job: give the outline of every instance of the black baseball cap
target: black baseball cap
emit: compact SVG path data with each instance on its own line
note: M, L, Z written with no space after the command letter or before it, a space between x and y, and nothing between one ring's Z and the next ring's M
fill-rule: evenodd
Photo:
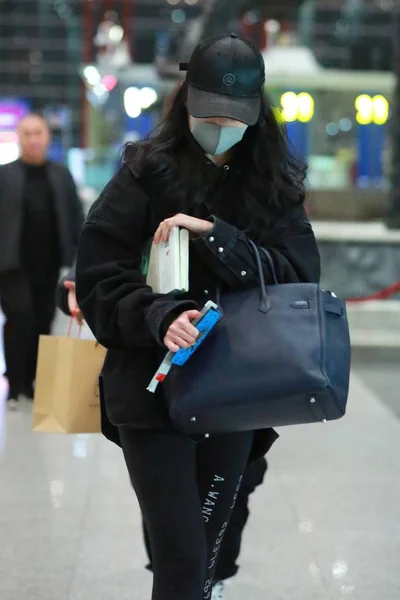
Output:
M194 117L199 118L222 117L240 121L250 126L255 125L259 117L265 77L264 61L260 52L251 42L235 34L228 34L211 37L204 40L196 47L188 64L187 69L188 94L187 107L190 114Z

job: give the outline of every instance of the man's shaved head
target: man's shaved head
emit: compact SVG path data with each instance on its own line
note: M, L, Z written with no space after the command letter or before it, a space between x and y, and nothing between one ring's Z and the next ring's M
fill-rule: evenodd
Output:
M39 165L45 163L47 159L47 153L51 135L49 126L45 119L39 114L32 113L24 117L20 122L18 126L18 130L21 158L22 161L28 164L35 164Z

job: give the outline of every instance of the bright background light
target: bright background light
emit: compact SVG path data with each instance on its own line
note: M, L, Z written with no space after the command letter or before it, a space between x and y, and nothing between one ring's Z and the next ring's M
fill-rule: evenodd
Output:
M309 94L304 92L297 95L297 117L300 122L307 122L311 121L311 120L314 115L314 106L315 106L313 97Z
M282 95L281 99L282 113L282 117L285 122L292 122L296 121L297 115L297 95L293 92L287 92Z
M372 99L373 105L374 119L374 123L378 125L382 125L386 123L388 119L389 115L389 104L387 100L384 96L378 95Z
M110 92L117 86L118 82L117 78L113 75L106 75L102 78L101 83L108 92Z
M90 65L84 68L84 75L87 81L91 86L95 86L99 84L101 80L101 78L100 74L98 70L95 66L90 66Z
M184 23L186 19L186 15L183 9L176 9L172 11L171 15L171 19L174 23L179 24L180 24Z
M19 158L19 147L17 143L0 143L0 164L2 165L7 164L16 160Z
M113 43L118 43L122 41L124 35L124 31L122 27L119 25L113 25L110 29L108 34L110 41L115 42Z
M157 92L152 88L146 87L145 87L140 90L141 108L146 109L147 109L155 103L157 102L158 98Z
M367 125L373 123L377 125L383 125L388 121L389 115L389 104L386 98L382 95L378 95L371 97L365 93L356 98L355 103L355 107L357 111L356 118L357 122L361 125Z
M313 97L309 93L304 92L297 94L293 92L286 92L281 96L282 116L283 121L290 123L291 122L299 121L305 123L310 122L314 115L314 107L315 105Z
M141 92L138 88L134 87L130 87L125 91L124 98L124 102L125 110L127 114L130 118L135 118L139 117L142 111L141 96Z
M124 104L126 112L130 118L135 118L139 117L143 110L147 109L157 102L158 98L158 95L155 89L148 87L144 87L140 89L136 87L130 87L125 91L124 98Z

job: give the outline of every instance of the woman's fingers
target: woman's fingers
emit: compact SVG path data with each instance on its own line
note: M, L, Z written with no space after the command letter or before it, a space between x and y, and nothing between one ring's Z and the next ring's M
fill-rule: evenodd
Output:
M168 241L171 230L175 225L173 219L168 219L160 223L160 224L154 236L154 242L157 244L161 242L165 242Z
M180 347L178 345L171 341L166 338L164 340L164 344L168 349L170 351L174 353L178 352L180 349Z
M74 290L70 290L68 293L68 307L71 314L71 315L75 315L75 313L79 311L79 307L78 306L76 297L75 292Z
M154 236L154 241L156 244L168 241L170 233L172 228L177 226L180 227L184 227L190 230L191 229L191 225L196 219L180 213L172 217L161 222Z
M194 344L198 340L199 331L190 322L201 314L196 310L192 310L190 311L186 311L179 316L170 326L164 339L164 343L171 351L176 352L181 348L188 348Z
M164 339L164 344L170 349L175 352L176 352L180 349L186 349L190 347L191 345L182 338L176 335L171 334L167 334ZM170 346L174 347L176 349L172 350Z
M197 335L192 333L187 332L184 328L176 326L171 328L170 331L171 336L174 336L182 340L189 345L189 346L194 344L197 338Z

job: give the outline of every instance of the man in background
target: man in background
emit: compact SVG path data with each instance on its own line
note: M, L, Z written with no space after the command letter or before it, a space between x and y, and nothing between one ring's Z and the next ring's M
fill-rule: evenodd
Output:
M22 120L19 126L20 159L0 167L0 301L6 320L4 335L7 375L9 383L9 407L15 408L20 397L33 398L33 384L35 377L39 336L49 334L55 310L55 293L61 267L72 265L83 221L83 211L72 176L66 168L47 159L50 140L50 130L45 120L40 115L30 114Z

